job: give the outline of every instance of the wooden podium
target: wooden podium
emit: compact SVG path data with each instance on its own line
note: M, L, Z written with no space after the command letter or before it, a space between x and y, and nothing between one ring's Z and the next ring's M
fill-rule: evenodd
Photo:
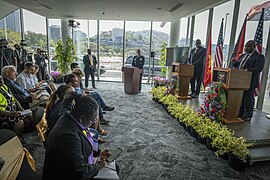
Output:
M215 82L221 82L226 92L227 100L227 108L226 108L224 117L221 119L226 123L239 123L244 121L237 117L238 116L240 108L244 90L246 90L250 88L251 75L253 73L243 70L227 68L214 68L213 73L213 77L212 81Z
M172 76L176 76L177 78L178 83L179 87L179 91L177 93L177 98L180 99L189 99L190 97L189 95L188 97L189 85L191 77L193 77L194 71L194 66L191 64L187 64L173 63L172 66Z
M139 92L140 78L140 74L143 73L143 70L135 67L122 67L122 72L124 72L124 89L125 93L130 94L138 94Z

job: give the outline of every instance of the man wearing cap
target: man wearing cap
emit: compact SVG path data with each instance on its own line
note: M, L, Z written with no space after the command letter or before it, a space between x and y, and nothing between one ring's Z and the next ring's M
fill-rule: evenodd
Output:
M27 51L22 47L26 46L26 43L24 43L24 39L23 41L22 39L20 45L16 44L14 46L15 50L14 51L15 56L17 60L17 72L20 73L24 70L24 66L26 61L27 61Z

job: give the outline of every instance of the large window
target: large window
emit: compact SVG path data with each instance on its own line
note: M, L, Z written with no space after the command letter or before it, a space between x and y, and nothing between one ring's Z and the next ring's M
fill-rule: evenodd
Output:
M101 73L100 80L119 81L123 80L122 79L121 72L121 68L123 64L123 36L124 22L122 21L100 21L100 26L99 24L100 30L100 60L99 58L101 68L106 69L106 73L102 74L102 71Z
M168 46L169 40L170 28L170 24L172 23L168 22L162 27L160 26L162 22L153 22L152 37L152 51L156 52L155 53L155 58L159 58L160 54L161 47L163 43L166 43Z
M191 33L189 32L187 32L188 20L188 18L181 18L180 23L180 38L179 36L180 40L179 45L183 47L189 46L189 39L186 39L187 37L187 33ZM189 35L191 34L188 34L188 36ZM188 25L190 26L190 24ZM190 32L190 28L189 29Z
M230 37L230 31L232 23L233 11L234 3L233 1L229 1L229 2L222 4L214 8L213 17L212 40L213 46L214 46L213 50L213 54L215 54L216 48L215 49L218 40L218 36L220 28L220 23L221 25L222 18L224 18L224 26L223 31L224 37L223 35L224 40L223 51L223 57L224 57L223 61L224 63L227 61L228 57L228 52Z
M141 55L145 56L145 66L144 68L148 69L148 65L150 60L149 58L150 50L150 36L151 22L141 21L126 21L126 40L125 59L125 66L131 65L133 56L137 55L136 54L136 50L139 49L141 50ZM143 82L147 82L148 80L148 72L149 71L145 72L143 78Z
M73 42L74 44L77 57L77 60L82 63L83 57L87 51L88 45L88 24L87 20L75 20L80 23L79 27L73 30Z
M51 65L51 69L52 71L56 71L57 69L57 61L56 52L57 42L61 40L61 20L59 19L49 19L48 29L48 33L50 45L50 53Z
M5 17L1 19L0 20L0 38L4 38L8 40L9 46L9 47L13 48L14 44L19 44L21 39L21 33L20 35L21 30L20 25L20 9L16 10Z
M26 48L29 53L36 53L36 49L39 48L41 48L41 50L47 51L47 46L46 27L46 18L44 17L29 11L25 10L23 10L24 20L25 39L27 44Z
M194 36L193 40L195 41L197 39L201 39L202 44L205 46L206 44L206 36L208 20L209 11L208 10L201 13L196 15L195 18ZM193 46L194 47L195 46L193 41L192 47Z

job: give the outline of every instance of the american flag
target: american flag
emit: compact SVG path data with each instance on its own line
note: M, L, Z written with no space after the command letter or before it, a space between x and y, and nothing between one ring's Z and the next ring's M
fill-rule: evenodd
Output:
M254 40L256 43L256 48L259 53L262 53L262 40L263 32L264 16L264 9L263 7L261 14L259 22L257 28L255 35ZM257 88L255 90L255 96L259 96L260 95L260 91L261 83L259 83Z
M256 43L256 48L259 53L262 53L262 40L263 32L264 16L264 9L262 9L261 15L257 28L255 35L254 40Z
M214 59L214 67L222 67L223 65L223 19L224 21L223 17L222 20L219 33L218 40L216 48L216 51Z
M270 19L270 1L268 1L264 3L259 5L256 5L252 7L247 15L248 16L247 20L250 21L259 21L261 16L262 9L264 9L264 19L265 21L269 21Z

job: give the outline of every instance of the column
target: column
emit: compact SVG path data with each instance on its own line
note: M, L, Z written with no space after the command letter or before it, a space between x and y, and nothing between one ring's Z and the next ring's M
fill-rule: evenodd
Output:
M213 8L209 9L208 23L207 28L206 38L206 42L205 46L209 45L208 44L208 38L210 29L212 25L213 17Z
M190 49L191 51L193 44L194 31L195 25L195 15L193 15L191 19L191 24L190 39L189 43Z
M48 72L50 75L51 71L51 66L50 51L50 38L51 34L49 30L49 20L46 16L46 31L47 37L46 35L47 39L47 48L48 62Z
M68 23L69 19L61 19L61 25L62 39L62 43L65 50L66 46L66 42L68 37L71 37L71 31L69 27L68 28Z
M228 62L230 59L230 57L233 51L235 42L235 38L237 26L239 12L240 4L240 0L235 0L234 9L233 15L232 26L231 30L229 46L228 55ZM230 63L227 63L227 67L228 67ZM226 59L226 58L227 57L223 58Z
M170 35L170 39L168 48L169 47L174 47L178 46L180 33L180 19L178 19L176 20L171 22ZM172 76L172 68L170 67L168 67L166 76L167 77L165 78L170 80Z
M20 20L21 34L21 39L24 40L25 40L24 31L24 22L23 9L20 9Z
M190 16L188 19L187 26L186 39L186 47L190 46L189 45L189 35L190 21Z
M171 22L170 35L169 47L174 47L178 46L180 33L180 20L178 19L176 20Z

